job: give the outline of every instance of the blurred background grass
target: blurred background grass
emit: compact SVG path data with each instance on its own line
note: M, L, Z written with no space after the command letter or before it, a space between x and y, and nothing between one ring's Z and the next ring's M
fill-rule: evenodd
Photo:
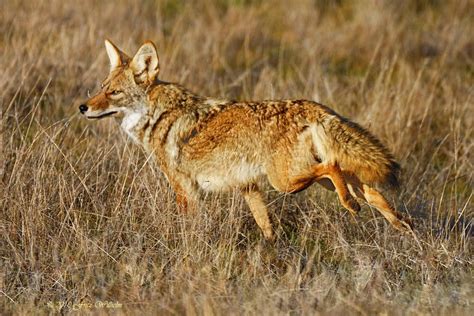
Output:
M472 1L368 1L323 0L269 1L80 1L26 1L8 0L0 2L0 88L2 143L0 277L0 309L8 313L48 313L61 301L63 313L74 312L72 307L100 301L120 302L121 308L81 307L82 312L92 311L97 313L236 314L393 313L473 313L472 235L474 38L474 5ZM103 45L104 38L109 38L131 55L146 38L157 43L161 66L160 79L178 82L200 94L222 98L246 99L307 98L326 104L363 125L383 140L403 165L403 186L390 197L400 210L414 217L419 241L400 235L367 206L356 222L342 209L334 195L315 186L296 196L281 196L270 190L268 199L279 238L275 244L266 244L240 196L235 193L206 196L200 212L192 219L178 212L169 186L141 149L130 143L114 121L87 122L77 114L77 107L108 73L108 63Z

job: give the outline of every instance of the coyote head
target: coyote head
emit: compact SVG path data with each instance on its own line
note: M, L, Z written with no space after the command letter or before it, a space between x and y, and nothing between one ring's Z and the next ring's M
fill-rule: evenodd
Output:
M133 58L131 58L120 50L109 40L105 40L105 46L110 62L110 72L106 79L102 82L100 90L97 94L79 106L79 111L89 119L100 119L109 116L124 115L126 116L135 113L146 113L147 96L146 93L147 89L155 80L159 72L159 61L155 45L150 41L146 41L139 49Z

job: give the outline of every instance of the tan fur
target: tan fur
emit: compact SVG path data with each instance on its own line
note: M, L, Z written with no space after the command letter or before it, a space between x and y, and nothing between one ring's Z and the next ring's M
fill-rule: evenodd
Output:
M195 208L199 191L221 191L240 187L258 225L269 240L274 237L265 203L256 183L261 177L266 177L274 188L282 192L294 193L303 190L315 182L321 183L327 188L335 190L343 206L355 215L361 209L355 198L359 198L376 207L393 226L399 229L410 229L408 225L380 193L368 185L379 184L396 184L399 167L390 153L375 137L358 125L342 117L327 107L312 101L300 100L289 100L246 102L212 99L199 96L178 85L161 81L156 78L159 68L155 46L150 42L146 42L132 59L108 42L107 51L111 60L111 71L100 92L86 103L87 111L83 113L90 118L101 118L105 116L123 117L122 126L132 138L154 156L159 167L166 176L175 191L178 205L183 209Z

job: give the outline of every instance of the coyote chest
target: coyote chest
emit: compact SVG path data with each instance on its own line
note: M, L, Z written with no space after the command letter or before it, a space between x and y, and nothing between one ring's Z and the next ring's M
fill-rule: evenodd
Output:
M121 128L133 139L135 143L140 143L136 133L136 130L140 122L141 122L145 115L143 113L137 112L132 112L127 114L126 114L123 119L121 124Z

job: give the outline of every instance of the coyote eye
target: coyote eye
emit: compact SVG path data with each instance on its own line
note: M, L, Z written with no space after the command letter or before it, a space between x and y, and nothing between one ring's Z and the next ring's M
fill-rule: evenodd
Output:
M123 92L119 90L113 90L111 93L111 95L117 95Z

